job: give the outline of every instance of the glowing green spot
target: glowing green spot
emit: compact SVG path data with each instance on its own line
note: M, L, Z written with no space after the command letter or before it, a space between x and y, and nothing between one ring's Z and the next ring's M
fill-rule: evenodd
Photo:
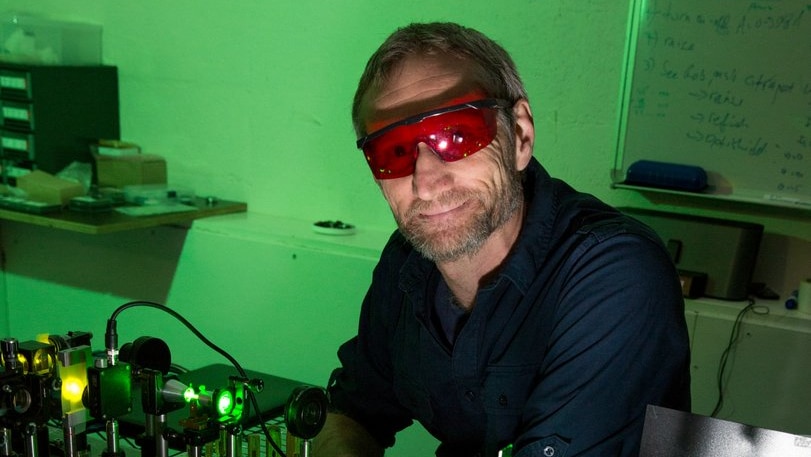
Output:
M217 413L220 415L224 415L230 413L233 408L234 401L233 394L229 391L223 390L217 400Z

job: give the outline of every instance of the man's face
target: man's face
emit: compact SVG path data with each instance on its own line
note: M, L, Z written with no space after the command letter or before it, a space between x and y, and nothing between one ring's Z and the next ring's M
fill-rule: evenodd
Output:
M438 262L452 261L475 254L493 232L499 229L521 205L522 194L514 151L502 152L504 140L499 137L483 149L461 160L446 163L425 143L418 143L418 154L413 174L395 179L382 179L378 182L402 233L424 256ZM360 108L367 132L373 132L392 123L434 109L486 98L477 88L473 72L464 63L441 56L415 56L407 59L383 87L375 88L366 93Z

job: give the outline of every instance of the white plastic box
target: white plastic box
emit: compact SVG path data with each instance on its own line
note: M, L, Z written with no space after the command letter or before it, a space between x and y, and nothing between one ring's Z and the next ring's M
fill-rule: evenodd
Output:
M101 35L102 29L100 25L46 19L31 15L12 13L0 13L0 61L13 63L43 65L98 65L102 64Z

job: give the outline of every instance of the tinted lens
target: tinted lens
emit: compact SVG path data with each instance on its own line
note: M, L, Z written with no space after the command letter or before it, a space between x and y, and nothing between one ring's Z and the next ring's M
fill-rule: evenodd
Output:
M494 107L477 108L468 106L450 111L428 116L411 123L407 120L392 128L387 128L380 134L373 134L362 142L362 148L374 176L378 179L391 179L407 176L413 173L418 152L417 147L420 142L425 143L445 161L450 162L462 159L484 148L492 142L497 132L496 111Z

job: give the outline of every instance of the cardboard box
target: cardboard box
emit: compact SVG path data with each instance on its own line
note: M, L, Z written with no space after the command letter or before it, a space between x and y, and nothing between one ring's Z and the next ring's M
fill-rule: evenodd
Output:
M69 199L86 194L84 187L79 183L62 179L40 170L35 170L30 173L16 178L16 187L26 192L26 196L30 200L51 204L68 205Z
M167 168L165 160L159 156L151 154L135 154L133 155L113 156L95 155L97 184L101 187L121 187L129 185L162 184L167 184Z

